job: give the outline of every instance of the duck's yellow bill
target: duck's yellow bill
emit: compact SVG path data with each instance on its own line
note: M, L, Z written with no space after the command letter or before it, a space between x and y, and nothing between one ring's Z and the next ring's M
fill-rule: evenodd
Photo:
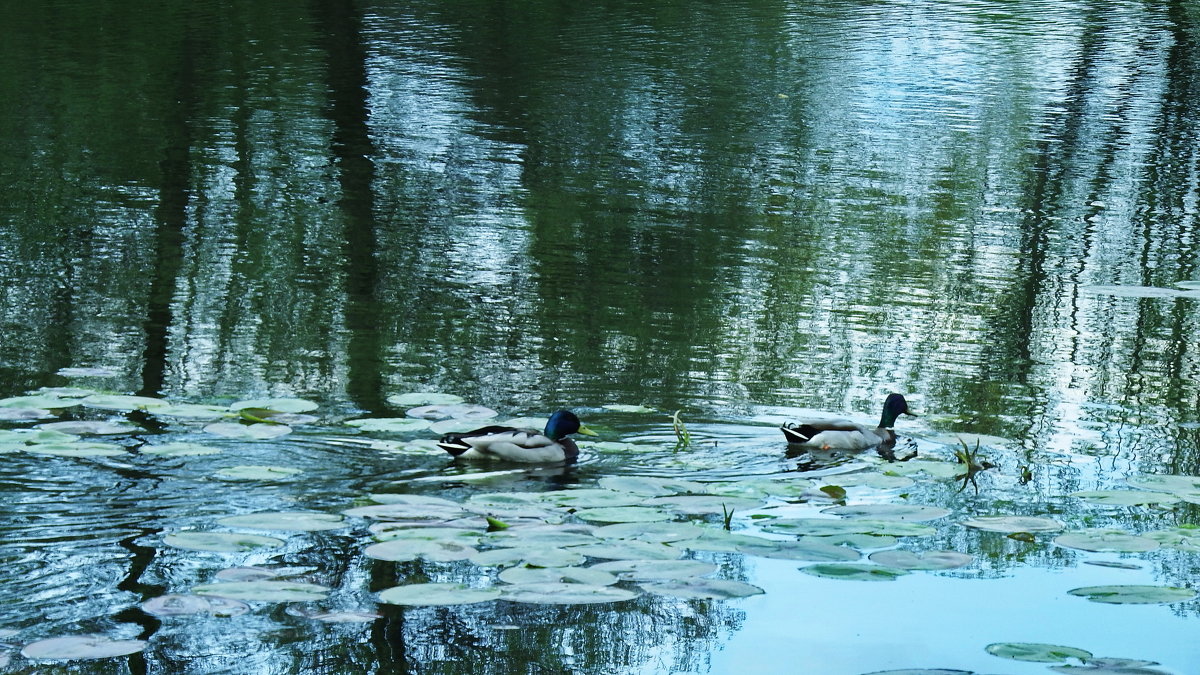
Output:
M585 426L581 425L578 430L577 434L578 433L591 436L598 436L598 433L590 429Z

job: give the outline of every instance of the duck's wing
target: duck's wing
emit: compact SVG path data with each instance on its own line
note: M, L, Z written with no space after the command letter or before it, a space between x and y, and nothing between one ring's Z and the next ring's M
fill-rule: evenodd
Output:
M500 440L519 433L530 434L535 432L524 431L516 428L496 425L492 425L465 432L447 434L436 444L453 456L457 457L476 447L487 444L489 439Z
M550 463L573 459L578 453L576 446L567 438L557 442L535 431L493 426L459 434L447 434L437 445L455 457L471 459L493 459L506 461L532 463Z

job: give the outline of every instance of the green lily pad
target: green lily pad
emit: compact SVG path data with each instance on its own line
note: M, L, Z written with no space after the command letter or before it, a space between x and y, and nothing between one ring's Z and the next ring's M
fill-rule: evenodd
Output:
M463 517L469 513L457 505L445 505L434 503L387 503L352 508L343 511L344 515L390 521L413 521L446 520Z
M857 472L826 477L821 481L826 485L845 487L868 487L881 490L900 489L912 486L914 482L910 477L872 472Z
M973 562L973 555L951 551L922 551L918 552L903 550L887 550L874 552L868 558L873 562L888 567L907 570L943 570L959 568Z
M517 566L503 570L497 575L500 581L511 584L544 583L577 583L601 586L615 585L619 579L612 574L594 568L574 567L533 567Z
M740 581L702 578L684 579L651 583L643 583L638 586L648 593L686 599L709 600L717 600L747 597L764 593L763 589Z
M621 581L646 581L675 580L692 577L706 576L717 571L719 567L708 562L693 560L620 560L594 564L590 569L598 570L617 575Z
M383 590L378 595L380 601L387 604L410 606L436 606L479 603L497 599L501 594L500 588L473 588L461 583L424 583L398 586Z
M450 405L461 404L466 401L461 397L453 394L422 392L388 395L387 400L389 404L402 408L410 408L425 405Z
M839 546L847 546L857 550L880 548L889 548L897 544L897 538L890 535L851 533L847 534L816 536L809 535L800 538L803 540L815 539L822 542Z
M1159 665L1155 662L1142 660L1106 657L1107 658L1092 658L1085 660L1084 665L1066 665L1050 666L1049 670L1062 673L1086 675L1172 675L1166 671L1152 668L1147 666Z
M255 581L271 579L281 579L295 577L313 572L316 568L297 566L273 567L268 568L262 567L255 567L239 566L218 571L214 576L215 579L223 581Z
M120 456L129 454L123 447L117 444L94 442L76 442L72 443L47 443L28 445L21 449L29 453L67 457L91 457Z
M470 561L477 565L487 567L509 567L522 564L538 567L569 567L583 564L586 560L584 555L573 550L550 547L523 546L498 548L480 552L471 556Z
M731 532L721 529L705 528L703 533L697 538L678 541L675 546L695 551L721 552L738 553L743 546L754 546L766 542L770 544L772 540L739 532Z
M141 604L141 609L147 613L156 616L182 616L200 614L222 617L229 617L242 615L250 611L250 606L241 601L213 596L208 597L197 595L169 594L153 598Z
M435 434L440 435L455 433L465 433L473 431L480 426L478 422L473 420L453 419L439 421L429 425L429 431Z
M626 601L636 597L637 593L627 590L607 586L573 583L542 582L534 583L515 584L502 588L502 599L513 602L536 604L591 604Z
M758 499L704 495L690 495L686 496L674 496L650 498L644 501L648 506L666 509L674 513L685 515L723 514L727 512L742 511L756 508L762 504L762 500Z
M617 441L577 441L577 445L582 449L604 454L635 453L640 453L660 449L659 447L651 445Z
M835 579L863 581L891 581L909 573L905 570L878 565L847 562L849 563L821 563L800 568L801 572L816 576Z
M192 442L175 442L158 445L143 445L138 448L138 454L168 457L197 456L220 454L222 450L214 447Z
M432 404L413 408L406 411L407 417L429 420L455 419L473 421L481 421L495 418L498 413L494 410L481 405L469 404Z
M989 531L1008 533L1031 532L1056 532L1064 529L1066 525L1056 520L1042 517L1028 516L999 516L984 516L972 518L962 522L963 526Z
M653 508L631 506L627 507L614 507L583 509L579 510L574 513L576 517L589 522L622 523L665 521L673 517L669 513Z
M250 441L267 440L275 438L291 433L292 428L283 424L258 423L246 424L234 422L219 422L206 425L202 431L225 438Z
M587 545L600 543L595 536L575 531L540 529L519 527L491 533L484 538L486 542L495 546L504 547L565 547Z
M607 410L622 413L649 413L658 412L653 408L640 405L624 404L606 404L601 407Z
M920 473L924 473L933 478L940 479L951 478L963 474L963 467L956 463L944 461L920 460L911 460L911 461L889 464L884 471L885 475L893 475L910 476Z
M147 641L137 640L117 640L98 634L55 637L37 641L25 646L21 651L22 656L31 659L64 660L97 659L124 656L143 651L147 645Z
M359 418L345 421L345 424L359 429L365 432L396 433L405 433L428 430L432 424L425 419L402 418Z
M0 399L0 408L46 409L51 410L63 409L82 405L82 400L74 397L66 397L49 394L35 395L19 396Z
M1193 526L1178 526L1178 527L1162 529L1144 533L1140 535L1157 542L1163 547L1189 552L1200 553L1200 528Z
M823 536L850 534L870 534L900 536L928 536L936 533L936 529L931 526L919 523L894 520L865 519L796 518L767 521L762 526L765 531L786 534Z
M219 519L218 524L228 527L238 527L254 529L293 531L317 531L347 528L342 515L313 512L284 511L286 512L259 512L232 516Z
M645 496L611 490L583 488L584 489L558 490L547 493L544 501L561 506L567 506L578 509L629 506L643 504L646 500Z
M1144 585L1110 585L1075 588L1067 592L1071 595L1084 597L1091 601L1109 604L1163 604L1179 602L1190 600L1196 596L1196 592L1190 589L1175 587Z
M985 648L988 653L998 657L1021 661L1052 663L1061 663L1070 658L1085 660L1092 657L1091 653L1081 649L1044 643L992 643Z
M370 529L376 540L381 542L399 539L454 542L460 544L470 546L476 546L484 533L479 530L472 530L454 527L422 526L415 526L410 522L378 523Z
M283 397L285 398L271 398L244 400L233 403L229 406L229 410L234 411L249 409L258 409L284 413L306 413L319 409L319 404L305 399Z
M935 520L951 514L950 510L938 507L909 504L864 504L866 505L840 506L823 509L821 513L828 513L844 517L921 522Z
M19 445L32 444L62 444L71 443L81 440L78 436L57 431L33 429L16 429L14 430L0 430L0 443Z
M157 417L173 417L191 419L215 419L232 415L227 407L211 405L182 403L171 403L167 405L154 407L151 413Z
M285 541L272 537L249 534L213 532L179 532L167 534L164 538L164 543L174 547L189 550L217 552L241 552L255 550L261 548L269 548L283 546Z
M704 484L696 482L676 479L632 476L608 476L600 479L599 485L607 489L622 492L628 492L648 496L666 496L684 494L704 494Z
M1160 475L1150 474L1143 474L1126 479L1126 483L1132 487L1139 489L1171 493L1195 493L1200 492L1200 477L1194 476L1164 474Z
M126 411L145 410L153 412L154 409L172 405L168 401L161 399L141 396L94 394L82 399L81 402L85 407L97 409Z
M300 470L286 467L259 465L240 465L219 470L213 474L219 478L234 480L255 480L266 481L289 480L293 479L299 474L304 473Z
M1071 493L1070 496L1076 497L1092 503L1119 506L1130 506L1160 504L1172 504L1180 501L1179 497L1170 493L1135 490L1101 490L1097 491L1083 491Z
M1149 538L1135 535L1121 530L1098 528L1079 531L1067 532L1055 537L1054 543L1069 548L1097 552L1141 552L1153 550L1159 548L1159 542Z
M609 560L673 560L679 558L684 550L680 548L673 548L664 544L630 540L614 540L603 543L572 547L572 550L591 557Z
M854 549L825 542L812 538L803 538L798 540L778 541L764 539L751 543L744 543L737 546L737 550L744 554L767 558L810 561L817 562L842 562L858 560L862 555Z
M379 504L408 504L431 505L438 505L450 507L460 507L459 503L448 499L432 496L401 493L372 493L368 495L371 500Z
M1184 291L1175 289L1137 285L1087 285L1077 287L1081 293L1130 298L1173 298L1182 297Z
M54 413L49 410L40 408L12 407L0 407L0 421L29 421L54 417Z
M216 596L249 602L310 602L324 600L330 588L315 584L290 581L262 580L263 581L227 582L200 585L192 588L193 593Z
M398 538L371 545L364 550L365 555L374 559L389 561L410 561L420 559L435 562L448 562L468 559L476 554L477 550L469 545L455 541Z
M651 522L649 523L620 523L597 528L593 533L595 537L603 539L633 539L650 542L661 543L675 542L694 539L704 534L706 528L691 523L681 522Z
M144 431L142 427L132 423L123 421L115 422L84 420L55 422L39 424L34 428L74 435L108 435L129 434Z

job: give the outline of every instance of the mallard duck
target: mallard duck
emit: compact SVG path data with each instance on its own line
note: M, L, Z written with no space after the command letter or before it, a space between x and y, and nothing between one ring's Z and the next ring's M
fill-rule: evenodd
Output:
M780 427L789 444L798 444L806 447L833 450L858 451L884 444L894 444L896 436L893 430L897 417L902 414L916 416L908 407L906 400L902 395L893 393L886 398L878 427L873 429L848 420L818 420L786 425Z
M551 415L542 433L503 426L489 426L463 433L445 435L437 444L455 458L472 459L493 459L513 462L544 463L571 462L577 458L579 450L575 443L566 436L576 433L594 436L598 434L583 426L575 414L567 410L560 410Z

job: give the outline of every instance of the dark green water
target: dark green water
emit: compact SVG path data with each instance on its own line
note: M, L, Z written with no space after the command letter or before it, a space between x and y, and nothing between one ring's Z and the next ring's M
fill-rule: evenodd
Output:
M1200 474L1200 299L1126 296L1105 286L1170 287L1200 278L1200 8L1189 2L852 1L619 2L49 2L8 6L0 31L0 397L69 384L197 402L294 395L321 402L324 423L277 441L230 445L238 460L71 459L6 453L0 473L0 631L0 661L17 672L862 673L893 668L959 668L985 673L1042 673L1044 665L992 658L982 648L997 641L1049 642L1162 663L1167 672L1200 672L1198 603L1102 606L1063 594L1078 586L1131 582L1200 587L1200 553L1127 555L1139 571L1085 566L1085 553L948 529L934 544L976 554L967 572L914 574L889 585L821 580L797 573L799 562L727 555L721 574L763 586L765 596L717 602L639 598L635 603L557 608L502 603L389 611L374 623L323 625L263 604L242 618L152 618L136 608L145 598L186 589L237 563L314 565L345 607L373 606L372 593L402 577L452 578L461 569L363 560L364 530L297 536L285 555L197 555L161 547L161 532L199 527L229 513L306 508L337 512L370 491L410 491L461 497L474 491L534 490L622 473L732 479L796 471L774 425L816 410L873 419L886 392L903 391L924 416L900 424L923 457L951 458L954 432L998 436L978 495L937 484L912 493L964 516L998 513L1057 516L1073 527L1112 525L1139 531L1200 520L1195 507L1095 509L1065 494L1119 486L1129 473ZM639 455L589 452L576 468L475 481L440 454L387 456L335 441L342 417L402 415L385 397L408 391L449 391L514 416L574 407L609 440L641 440L660 449ZM140 657L38 665L13 652L33 640L84 631L151 641ZM230 463L299 466L306 481L246 486L209 478ZM668 415L679 408L701 443L679 455ZM604 411L606 403L648 405L664 413L638 416ZM895 501L902 490L853 493L851 501ZM62 368L106 368L107 377L64 377ZM169 425L155 431L190 440L199 427Z

